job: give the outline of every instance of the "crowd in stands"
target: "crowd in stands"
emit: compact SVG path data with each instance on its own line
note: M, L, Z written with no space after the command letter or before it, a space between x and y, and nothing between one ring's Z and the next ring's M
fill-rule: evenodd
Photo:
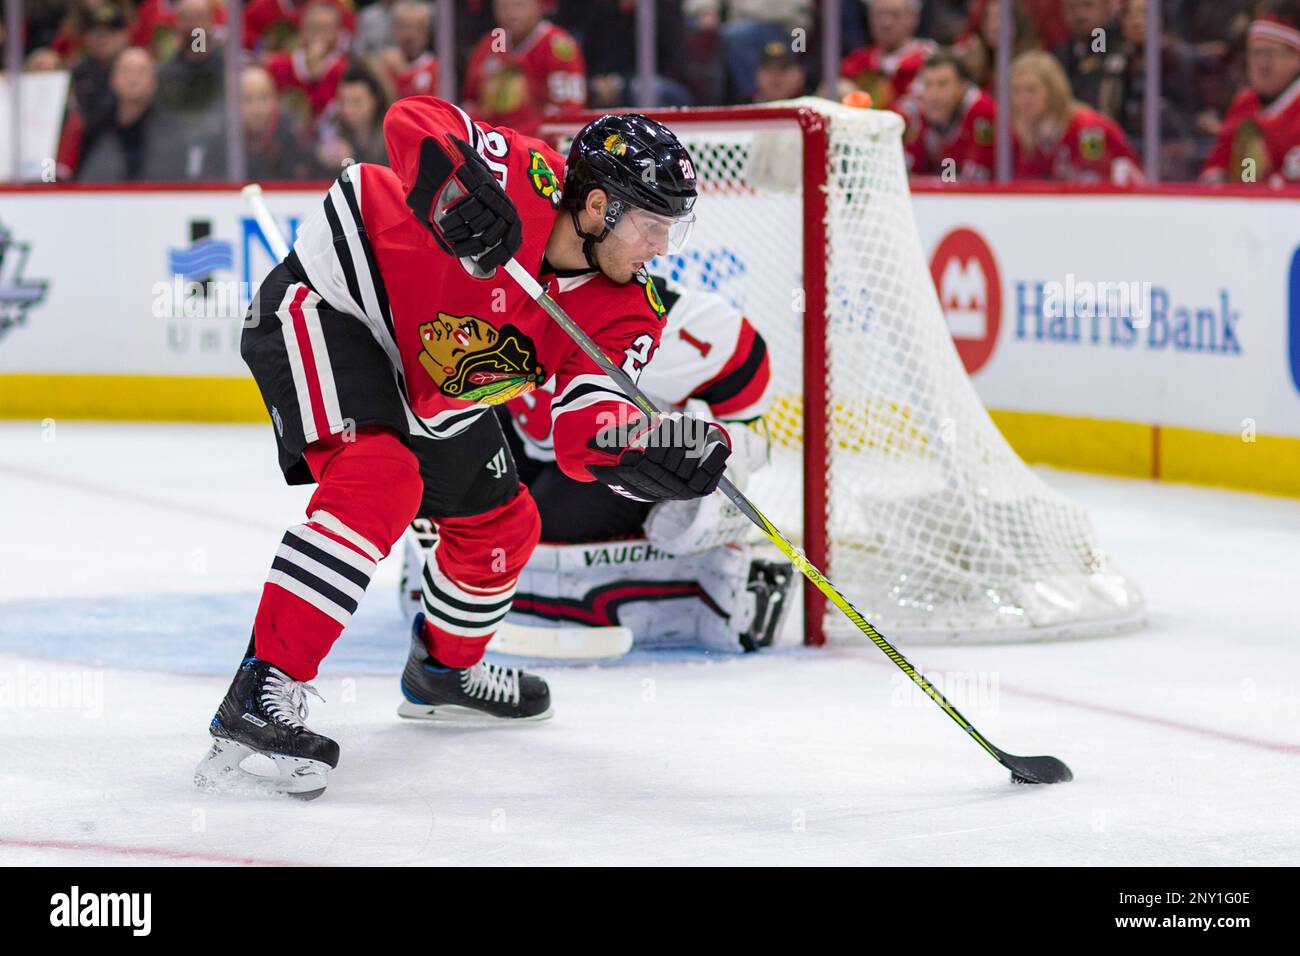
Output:
M912 174L961 183L991 179L995 172L997 110L1009 109L1014 176L1026 179L1127 184L1143 181L1147 3L1161 3L1159 153L1153 160L1164 181L1300 183L1300 0L841 0L839 76L821 76L821 4L812 0L644 0L653 3L657 30L653 99L663 106L754 103L814 93L837 98L865 90L874 106L903 116L905 152ZM348 161L386 162L381 120L390 102L404 96L438 94L441 71L434 44L439 0L292 0L245 0L241 49L231 52L223 0L23 0L25 72L69 71L69 90L56 162L59 180L220 180L227 175L225 62L235 56L248 178L269 181L331 178ZM534 132L550 114L578 108L617 108L640 103L637 45L638 0L455 0L456 101L477 118ZM1010 3L1015 36L1008 101L997 102L996 68L1000 4Z

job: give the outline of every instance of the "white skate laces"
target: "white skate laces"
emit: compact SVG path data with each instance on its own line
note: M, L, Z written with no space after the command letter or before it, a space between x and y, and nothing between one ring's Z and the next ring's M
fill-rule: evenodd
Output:
M323 697L310 683L295 681L277 668L271 667L267 671L264 684L261 690L260 699L268 714L277 721L292 727L306 729L304 722L308 715L307 696L308 692L323 702Z
M520 672L512 668L503 668L483 662L479 663L463 671L461 675L462 689L467 695L478 699L496 702L503 702L518 705L520 696L519 687Z

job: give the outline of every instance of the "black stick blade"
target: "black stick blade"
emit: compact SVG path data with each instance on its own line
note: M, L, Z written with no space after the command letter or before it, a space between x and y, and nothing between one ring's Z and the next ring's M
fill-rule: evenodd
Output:
M1002 763L1011 770L1012 781L1016 783L1029 784L1050 784L1068 782L1073 779L1073 773L1065 763L1052 756L1021 757L1002 753Z

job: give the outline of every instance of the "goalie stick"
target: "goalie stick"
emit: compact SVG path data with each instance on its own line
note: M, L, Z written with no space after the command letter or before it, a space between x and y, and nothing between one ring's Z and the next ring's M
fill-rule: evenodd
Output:
M503 622L488 646L495 652L514 656L562 660L607 660L622 657L631 651L634 636L629 628L619 626L547 628ZM274 256L282 261L290 251L284 236L271 214L260 184L250 183L241 189L241 195L250 209Z
M1006 753L991 743L882 635L875 629L840 591L753 504L731 481L724 477L718 488L844 615L992 757L1010 771L1013 782L1046 784L1070 781L1074 777L1067 764L1052 756L1023 757ZM570 316L550 298L541 285L512 257L503 268L570 337L588 357L610 377L635 405L648 415L659 415L658 409L625 372L614 363Z

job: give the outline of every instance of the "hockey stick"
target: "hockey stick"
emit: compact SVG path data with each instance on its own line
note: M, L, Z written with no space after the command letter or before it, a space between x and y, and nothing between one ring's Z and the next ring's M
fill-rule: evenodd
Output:
M271 249L273 255L282 261L288 254L290 249L274 220L265 201L261 186L255 182L242 187L241 196L250 208L258 225Z
M1006 753L992 744L882 635L877 631L847 599L725 476L718 488L844 615L988 753L1010 771L1014 782L1047 784L1070 781L1074 776L1066 764L1052 756L1023 757ZM503 268L570 337L588 357L610 377L638 408L649 415L658 415L658 409L637 386L549 296L538 282L512 257Z

